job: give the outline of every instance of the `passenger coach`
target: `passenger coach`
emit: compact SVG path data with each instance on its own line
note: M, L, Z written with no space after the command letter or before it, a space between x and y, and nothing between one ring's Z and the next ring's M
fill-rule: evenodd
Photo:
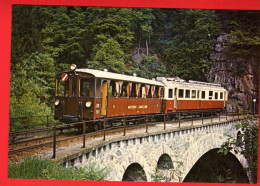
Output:
M163 84L155 80L151 80L139 77L125 75L109 72L106 70L103 71L91 69L77 69L76 65L72 65L69 71L59 72L56 76L56 85L55 108L55 119L65 120L68 119L77 119L81 120L96 119L104 117L110 117L123 116L147 114L160 113L162 112Z
M195 110L225 110L227 105L228 92L222 87L218 84L195 81L191 81L187 82L185 80L178 78L173 78L157 77L157 80L163 83L165 87L164 94L164 113L192 111Z

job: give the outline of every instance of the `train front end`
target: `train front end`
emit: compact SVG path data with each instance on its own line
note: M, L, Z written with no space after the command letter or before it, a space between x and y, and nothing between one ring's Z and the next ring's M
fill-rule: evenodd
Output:
M92 120L90 119L100 118L100 109L101 99L96 99L96 80L94 76L90 74L81 73L76 71L76 65L71 65L70 70L57 73L56 76L56 84L55 107L55 113L54 118L64 122L82 121L83 119Z

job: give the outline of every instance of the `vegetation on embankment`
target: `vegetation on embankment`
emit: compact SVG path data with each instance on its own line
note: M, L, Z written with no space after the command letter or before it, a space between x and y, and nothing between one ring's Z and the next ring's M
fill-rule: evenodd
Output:
M8 162L8 178L15 179L35 179L68 180L104 180L107 175L110 172L106 169L101 169L93 163L89 163L86 167L82 167L78 168L72 167L67 168L57 163L50 160L41 158L36 156L29 157L24 157L21 161L17 162Z

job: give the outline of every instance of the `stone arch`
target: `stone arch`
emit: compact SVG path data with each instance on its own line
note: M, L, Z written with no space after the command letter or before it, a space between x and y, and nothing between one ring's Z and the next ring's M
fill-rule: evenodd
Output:
M160 182L170 182L174 180L174 167L172 159L167 153L163 153L159 158L157 162L157 164L155 168L155 171L152 177L153 180L151 181Z
M241 163L234 154L229 152L227 155L225 155L218 153L219 148L217 148L209 151L202 155L202 157L198 160L185 177L184 176L183 182L210 182L217 183L222 181L227 182L237 181L235 182L237 183L250 183L249 178L244 169Z
M242 135L241 131L238 131L237 134L236 139L237 141L241 141L242 140L242 136L240 135Z
M171 158L168 154L164 153L165 154L162 154L158 160L157 164L157 168L161 170L166 169L171 169L175 168L173 166L173 162Z
M180 159L183 161L183 165L182 178L186 177L187 174L194 165L200 158L201 156L212 149L217 148L219 148L221 145L225 140L223 140L224 136L225 135L218 135L208 134L202 137L198 140L191 144L189 147ZM216 141L219 140L219 142Z
M195 164L203 155L212 150L220 148L223 143L229 138L222 133L207 133L209 134L205 135L195 142L189 146L189 147L180 159L183 161L182 178L180 179L181 181L186 177L188 173ZM247 166L247 163L245 159L242 155L238 155L232 152L230 152L234 155L244 168L248 167ZM237 134L232 134L235 135Z
M129 165L123 175L122 181L147 181L147 177L145 172L142 166L138 163L133 163Z

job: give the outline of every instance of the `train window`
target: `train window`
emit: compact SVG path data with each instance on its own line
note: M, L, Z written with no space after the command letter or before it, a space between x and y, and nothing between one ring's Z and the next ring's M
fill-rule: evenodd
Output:
M116 97L120 97L122 92L122 89L123 81L116 81L115 84L116 88L115 86L116 90Z
M67 98L69 91L69 85L68 81L62 81L62 80L60 77L56 79L56 96L66 96Z
M136 91L135 90L136 84L134 83L132 83L130 94L130 97L136 97L136 92L135 94Z
M215 96L214 99L218 99L218 92L215 92Z
M96 79L96 97L102 97L102 95L101 92L102 94L101 87L101 79Z
M135 89L137 99L139 96L140 98L141 92L141 84L136 84Z
M94 97L94 79L81 79L80 82L80 96L83 97Z
M202 91L201 98L201 99L205 99L206 95L205 97L205 91Z
M136 83L133 83L132 86L131 90L130 97L137 97L136 94Z
M145 90L146 96L147 98L151 98L152 97L151 92L151 86L149 85L145 85Z
M154 94L154 98L159 98L159 87L155 86Z
M122 84L120 96L125 97L127 97L127 88L128 84L129 83L125 82Z
M196 90L192 90L192 98L196 98Z
M70 96L76 96L76 91L77 83L77 79L73 77L70 78L71 87L71 91Z
M184 96L184 90L183 89L179 89L178 96L179 98L183 98Z
M209 91L209 99L212 99L213 97L213 91Z
M116 97L117 96L116 91L116 82L114 81L110 81L110 84L108 92L110 97Z
M129 98L131 96L132 88L133 83L129 82L128 84L127 82L127 97Z
M141 89L142 95L141 96L142 98L146 98L146 93L144 84L143 86L142 84Z
M220 92L220 99L223 99L223 92Z
M190 98L190 90L185 90L185 98Z
M173 98L173 89L169 89L168 92L168 98Z
M151 98L155 98L155 96L156 86L151 86Z
M141 89L141 84L135 83L133 83L132 86L131 93L131 97L136 97L137 99L140 95Z

